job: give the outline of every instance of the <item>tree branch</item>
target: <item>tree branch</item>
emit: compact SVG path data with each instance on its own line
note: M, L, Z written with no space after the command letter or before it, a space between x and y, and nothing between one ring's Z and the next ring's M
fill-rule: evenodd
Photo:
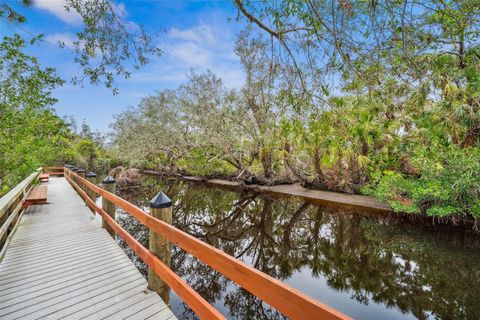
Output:
M256 24L261 28L266 31L271 35L276 38L280 40L280 34L267 26L246 10L245 6L244 8L243 0L235 0L235 2L240 11L241 11L248 20Z

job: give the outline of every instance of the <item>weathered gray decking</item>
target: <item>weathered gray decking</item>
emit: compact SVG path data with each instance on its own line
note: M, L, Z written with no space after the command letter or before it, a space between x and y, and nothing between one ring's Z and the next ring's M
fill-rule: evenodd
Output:
M147 283L138 270L115 242L93 217L90 211L64 178L51 178L48 184L48 204L41 206L31 206L23 217L17 230L0 265L0 319L78 319L82 318L95 319L170 319L174 317L171 311L156 293L147 290Z

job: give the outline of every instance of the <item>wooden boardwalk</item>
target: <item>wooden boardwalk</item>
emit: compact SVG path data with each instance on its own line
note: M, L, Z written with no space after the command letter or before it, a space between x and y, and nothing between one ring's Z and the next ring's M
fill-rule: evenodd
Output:
M173 313L155 292L147 291L147 282L122 250L93 217L91 212L69 184L65 178L50 178L48 185L48 205L30 206L24 215L0 265L0 319L175 319Z

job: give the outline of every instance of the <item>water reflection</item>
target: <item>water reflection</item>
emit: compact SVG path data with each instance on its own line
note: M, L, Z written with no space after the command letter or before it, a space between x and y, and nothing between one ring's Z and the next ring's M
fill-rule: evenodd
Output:
M236 192L178 181L162 182L147 176L141 188L121 193L122 197L148 210L148 202L159 190L163 191L174 200L173 224L188 233L242 260L260 270L357 319L403 319L407 318L480 319L480 309L475 290L480 286L480 245L478 236L459 231L430 229L403 222L390 216L361 214L344 209L323 207L286 197L279 198L247 192ZM229 319L283 319L282 315L192 256L175 247L172 251L172 269ZM148 246L148 230L127 215L120 212L117 216L120 223L144 245ZM178 318L194 318L194 314L172 292L172 307ZM133 253L128 252L143 274L147 275L147 268Z

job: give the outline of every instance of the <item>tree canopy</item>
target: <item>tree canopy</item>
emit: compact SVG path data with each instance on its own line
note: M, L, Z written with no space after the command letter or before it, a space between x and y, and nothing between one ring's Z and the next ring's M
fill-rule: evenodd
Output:
M284 1L264 2L235 0L240 16L250 23L238 36L235 51L243 67L246 81L240 89L228 89L219 77L213 73L195 74L176 90L167 90L146 98L135 108L119 115L113 126L113 138L118 157L132 164L179 173L249 179L262 183L299 182L310 187L344 192L369 194L388 202L398 211L426 214L437 217L471 215L478 218L480 204L477 177L479 173L480 147L480 3L476 1Z
M118 93L115 83L115 77L129 78L132 71L148 63L151 56L161 55L161 50L152 43L153 37L144 31L143 26L125 20L125 13L120 7L110 0L65 0L64 10L77 13L82 19L82 27L76 34L77 39L73 42L74 60L80 67L81 73L73 76L72 83L81 85L86 80L94 84L102 83L108 88L112 88L113 94ZM15 10L6 2L0 1L0 23L15 25L28 23L25 15ZM21 0L26 10L35 2L30 0ZM64 49L65 43L59 40L58 45ZM37 39L42 40L42 34Z
M80 165L91 170L95 168L105 168L104 148L97 134L93 133L87 125L83 124L81 131L77 133L68 121L59 117L53 107L57 101L52 94L52 90L63 84L63 80L59 78L53 68L45 68L41 66L37 59L24 53L27 43L18 34L11 37L4 37L0 45L0 178L0 195L6 193L26 176L39 167L57 164L62 164L66 161L74 161Z
M480 2L475 0L415 1L252 1L234 0L240 16L248 24L238 34L234 50L243 69L245 81L240 88L232 88L213 72L191 73L186 81L175 89L162 90L143 99L139 105L117 115L112 125L110 152L115 160L128 165L161 170L167 173L229 178L266 184L299 183L309 187L333 191L369 194L389 203L397 211L440 217L480 217L478 173L480 154ZM45 155L54 153L76 160L85 167L108 166L104 159L105 142L85 127L77 133L63 120L54 115L52 108L55 100L49 91L63 83L51 68L42 68L35 59L21 52L26 43L19 36L5 37L2 46L2 120L6 125L2 127L3 177L14 176L23 156L28 164L54 161ZM148 56L161 53L140 26L128 24L114 2L66 0L66 10L75 10L84 20L75 45L76 61L82 66L83 74L73 82L87 79L94 83L102 82L113 89L115 76L129 77L129 67L138 67L148 62ZM0 6L0 17L4 23L25 23L25 18L6 4ZM55 152L45 152L43 140L56 138ZM27 152L26 145L36 145L39 153Z

